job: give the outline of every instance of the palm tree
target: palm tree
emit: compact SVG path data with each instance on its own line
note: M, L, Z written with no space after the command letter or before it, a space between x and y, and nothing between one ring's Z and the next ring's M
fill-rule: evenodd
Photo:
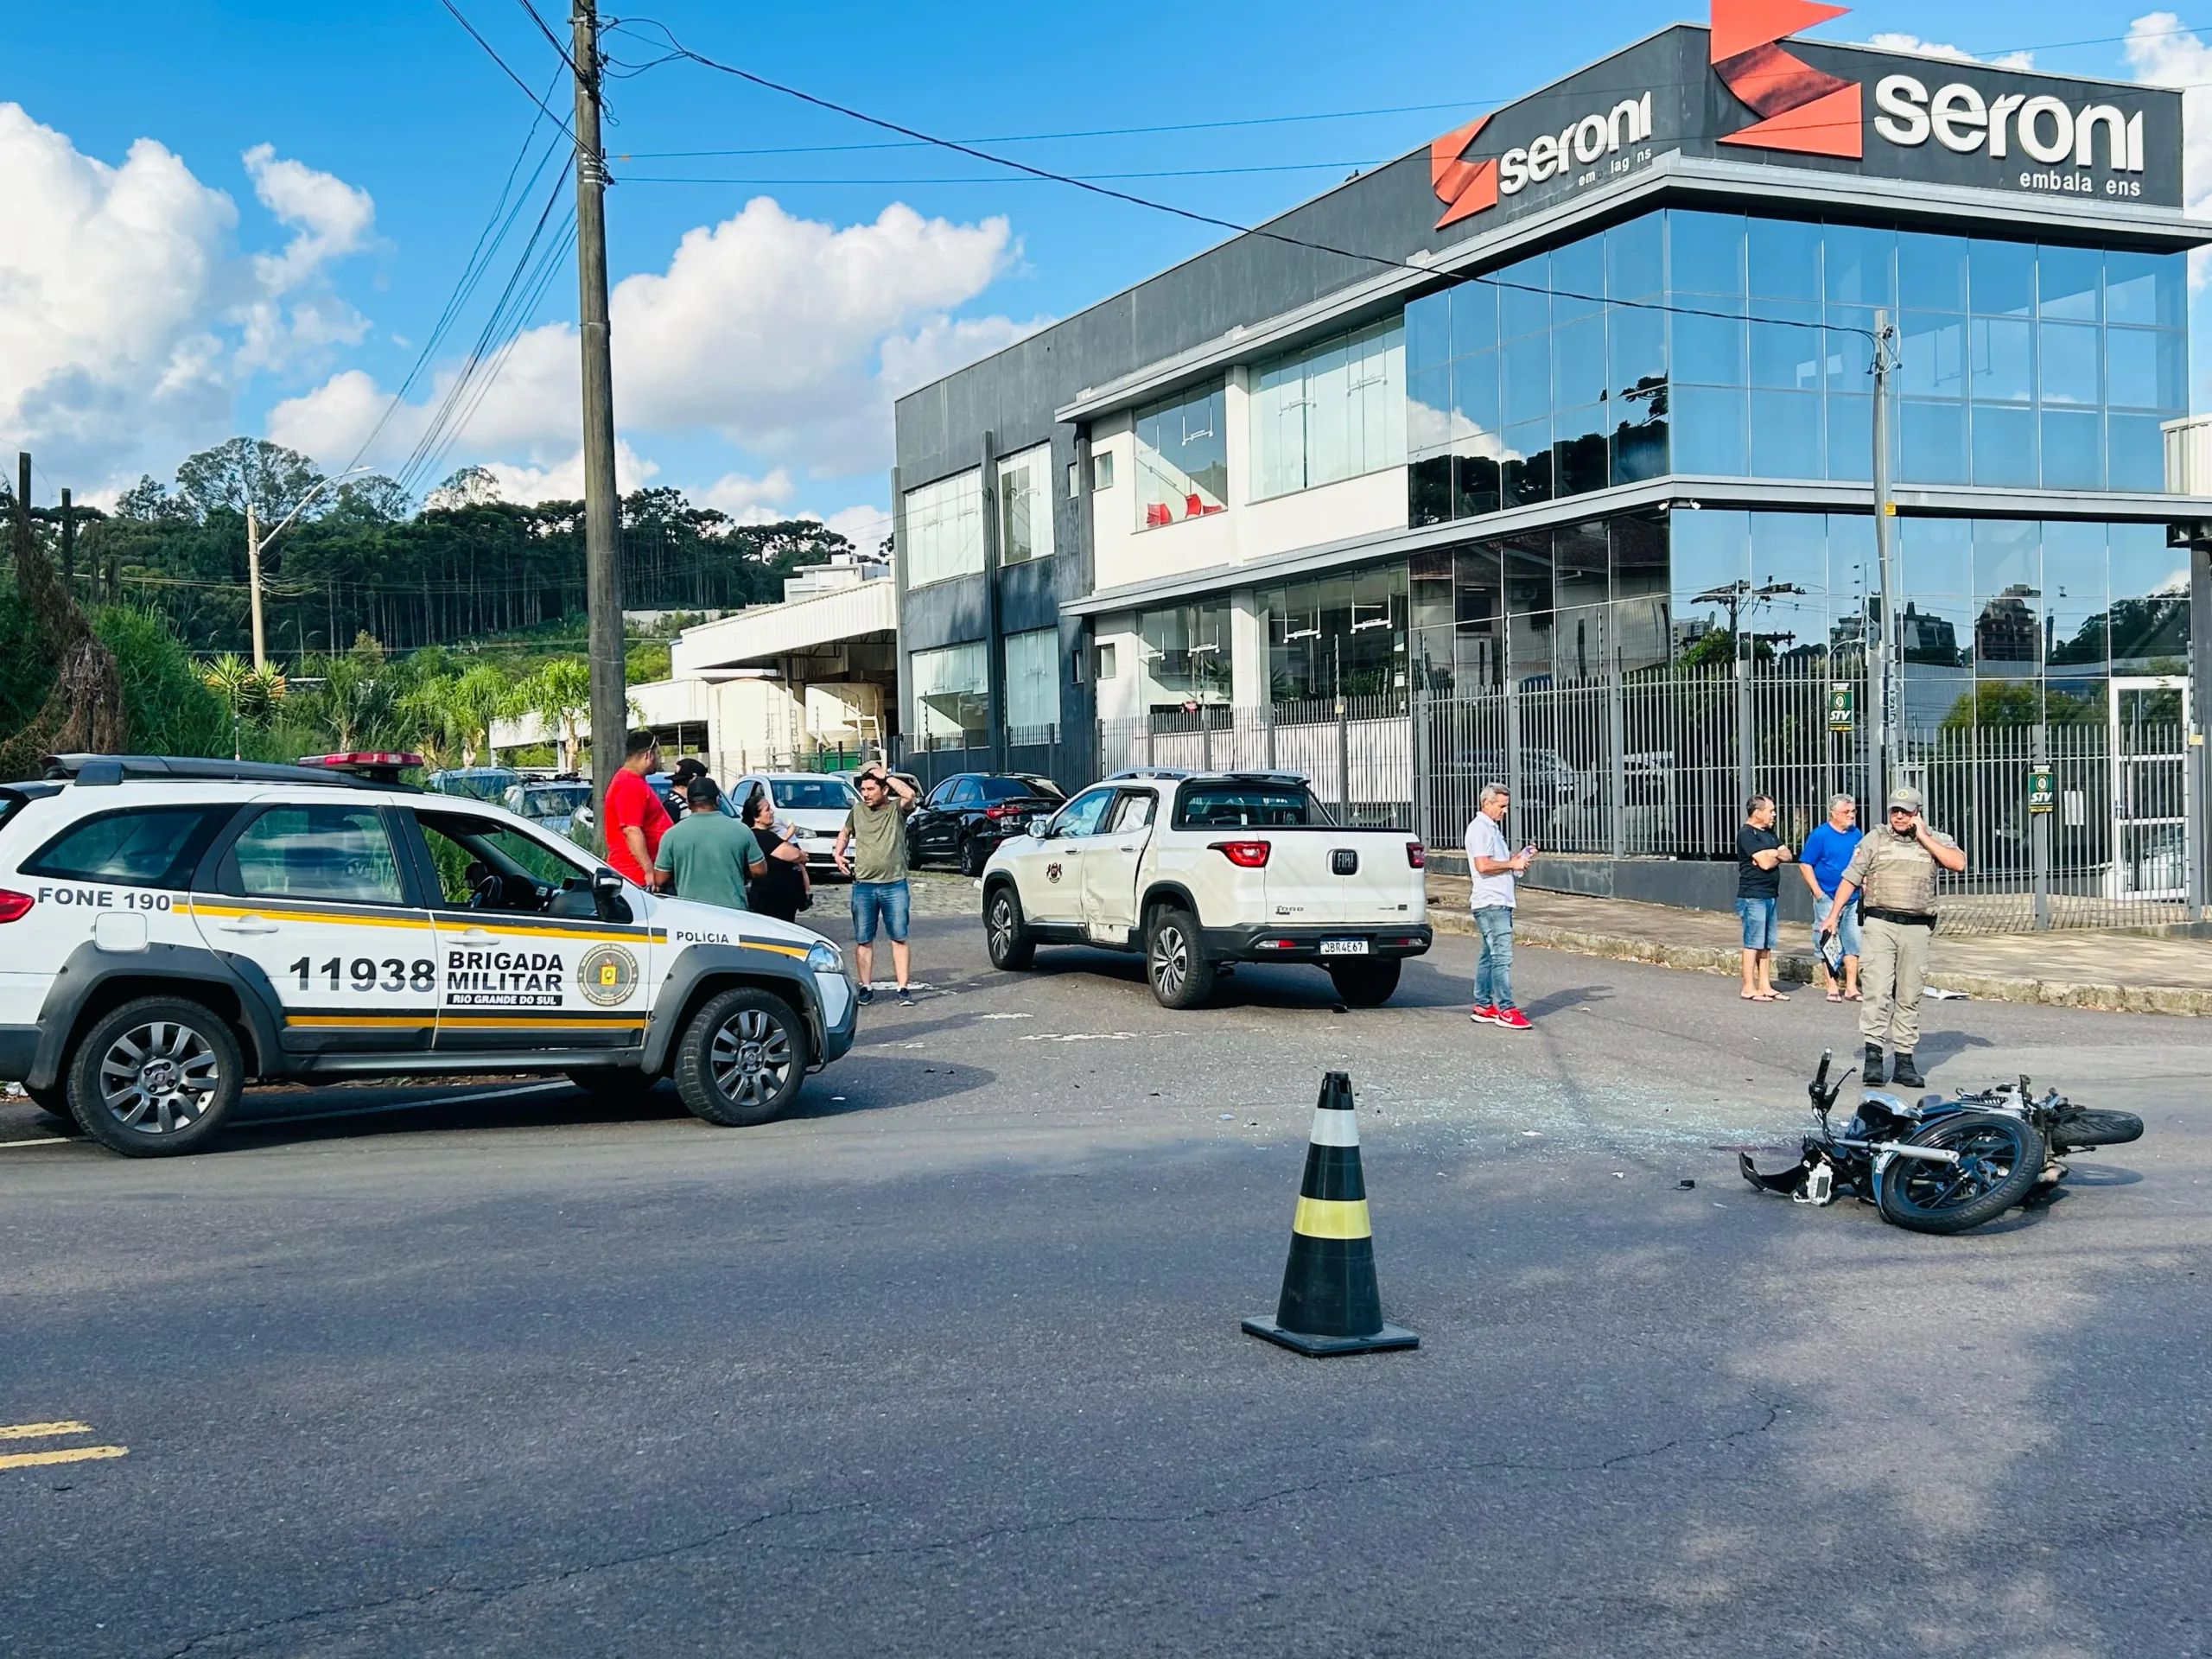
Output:
M576 770L580 720L588 712L590 701L589 671L585 662L578 658L562 658L545 664L518 690L521 706L539 716L558 736L561 768L568 772Z
M463 765L474 766L488 748L493 723L516 712L517 688L496 669L482 663L468 669L451 683L450 707L464 753Z
M272 711L275 703L285 696L288 685L281 669L272 664L257 669L235 652L226 652L198 667L200 678L224 702L231 716L235 760L242 757L241 727L244 721L263 722Z

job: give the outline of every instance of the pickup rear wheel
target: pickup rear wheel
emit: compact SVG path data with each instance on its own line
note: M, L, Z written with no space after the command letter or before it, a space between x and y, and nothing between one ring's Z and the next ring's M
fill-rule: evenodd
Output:
M1211 997L1216 976L1216 967L1206 959L1196 920L1186 910L1163 906L1151 912L1146 934L1147 975L1156 1000L1163 1007L1179 1010L1199 1007Z
M1004 971L1024 971L1034 964L1035 942L1027 927L1020 899L1011 882L1003 882L993 888L985 899L985 918L988 954L995 967Z
M174 1155L195 1150L219 1129L242 1092L244 1063L238 1041L223 1020L206 1005L181 997L151 996L128 1002L101 1019L80 1039L67 1065L70 1109L87 1135L128 1157Z
M1332 963L1327 969L1340 999L1350 1007L1376 1007L1388 1001L1398 987L1402 964L1398 960L1385 960Z
M684 1106L702 1120L723 1127L747 1127L767 1122L786 1110L797 1099L810 1061L807 1027L789 1003L769 991L741 987L713 997L698 1011L678 1040L674 1077Z

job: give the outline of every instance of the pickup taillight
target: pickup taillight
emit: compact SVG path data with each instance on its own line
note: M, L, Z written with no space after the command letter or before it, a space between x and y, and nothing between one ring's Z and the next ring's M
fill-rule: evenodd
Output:
M1409 840L1407 844L1407 858L1409 868L1415 869L1425 868L1425 850L1422 843L1418 840Z
M35 900L29 895L8 890L0 890L0 924L11 923L26 914L33 906Z
M1272 845L1266 840L1235 840L1210 843L1211 849L1220 851L1234 864L1242 868L1263 868L1268 864Z

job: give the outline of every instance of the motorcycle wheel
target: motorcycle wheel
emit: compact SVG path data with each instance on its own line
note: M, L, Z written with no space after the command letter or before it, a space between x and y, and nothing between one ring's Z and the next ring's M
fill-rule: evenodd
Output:
M1909 1143L1959 1154L1960 1164L1939 1164L1902 1156L1891 1158L1878 1183L1877 1203L1885 1220L1907 1230L1941 1236L1957 1233L1989 1223L2025 1198L2044 1171L2046 1160L2041 1136L2023 1120L2004 1114L1965 1113L1947 1118L1911 1137Z
M2053 1154L2103 1146L2123 1144L2139 1139L2144 1130L2144 1121L2136 1115L2117 1111L2067 1107L2060 1109L2054 1117L2050 1136Z

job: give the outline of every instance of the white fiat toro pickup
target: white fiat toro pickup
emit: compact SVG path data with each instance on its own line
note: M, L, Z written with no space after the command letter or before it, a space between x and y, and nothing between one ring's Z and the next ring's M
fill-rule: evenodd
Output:
M1050 817L1032 820L1028 834L1001 842L982 873L983 914L991 959L1001 970L1027 969L1039 944L1066 944L1145 954L1152 991L1163 1006L1183 1010L1205 1002L1221 964L1239 962L1312 963L1326 969L1346 1004L1377 1006L1395 991L1403 959L1427 950L1423 843L1405 830L1346 829L1333 823L1300 773L1192 772L1146 769L1120 772L1078 793Z

